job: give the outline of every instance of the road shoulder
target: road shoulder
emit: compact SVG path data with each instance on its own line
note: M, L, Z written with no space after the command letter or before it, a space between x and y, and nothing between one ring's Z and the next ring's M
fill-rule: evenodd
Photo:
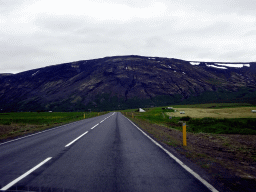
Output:
M256 178L254 180L253 169L247 169L248 165L239 166L245 169L238 169L237 164L237 159L233 156L236 154L226 152L227 148L219 146L215 144L211 146L211 143L217 139L212 136L208 134L187 134L188 142L188 146L183 148L182 143L182 134L180 131L163 126L154 124L138 119L134 118L129 118L144 131L162 145L166 149L172 153L189 167L197 173L204 179L213 185L217 190L222 191L254 191L256 186ZM255 166L253 163L251 167Z

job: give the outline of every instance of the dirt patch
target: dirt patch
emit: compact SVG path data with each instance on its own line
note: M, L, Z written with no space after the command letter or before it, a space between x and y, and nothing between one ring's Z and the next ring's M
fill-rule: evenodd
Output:
M194 164L196 164L209 174L210 178L205 177L205 179L215 186L220 191L255 191L256 185L256 135L231 135L198 133L200 134L187 133L187 147L182 146L182 132L178 130L155 124L150 124L149 122L127 116L145 131L172 152L174 149L182 158L186 157Z
M189 116L193 118L202 118L206 117L219 118L256 118L256 113L252 113L252 110L255 110L255 107L239 107L235 108L231 108L215 109L195 108L176 108L177 112L171 113L172 112L165 113L170 116L180 117ZM184 111L186 113L184 114L180 114L180 111Z

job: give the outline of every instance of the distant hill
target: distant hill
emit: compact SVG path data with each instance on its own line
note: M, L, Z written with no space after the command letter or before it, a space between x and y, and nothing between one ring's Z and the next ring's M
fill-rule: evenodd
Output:
M0 111L86 111L89 109L97 111L143 107L146 107L192 103L229 102L237 102L256 103L256 63L230 63L186 61L178 59L169 58L133 56L119 56L73 62L45 67L16 74L0 74Z

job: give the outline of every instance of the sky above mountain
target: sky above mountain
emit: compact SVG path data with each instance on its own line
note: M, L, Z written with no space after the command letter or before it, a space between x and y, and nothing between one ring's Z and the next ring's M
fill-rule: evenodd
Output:
M125 55L136 55L176 58L193 61L240 62L251 62L256 61L256 0L157 0L82 0L0 0L0 73L15 73L45 66L80 60L94 59L108 56Z

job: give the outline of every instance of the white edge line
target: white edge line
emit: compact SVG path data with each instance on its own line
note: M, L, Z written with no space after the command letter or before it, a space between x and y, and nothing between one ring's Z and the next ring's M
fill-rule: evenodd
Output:
M15 184L24 178L37 169L44 164L49 161L52 157L49 157L43 161L28 171L19 177L8 184L1 189L0 190L4 191L7 190Z
M72 144L83 136L89 132L87 131L81 135L69 143L64 147L66 147L70 146Z
M202 183L209 189L213 192L217 192L219 191L214 188L214 187L201 177L195 172L187 166L181 161L171 153L164 148L157 142L154 140L148 135L137 126L129 119L126 117L131 123L147 137L155 144L159 147L164 151L179 164L186 170L190 173Z
M5 144L19 140L32 136L46 132L54 130L62 127L65 126L73 124L74 123L67 123L69 124L65 124L57 127L47 129L47 130L42 131L29 135L25 136L12 140L2 143L0 143L0 146Z
M63 127L61 126L58 127L46 130L39 132L29 135L22 137L12 140L5 142L0 144L0 146L8 143L16 141L22 139L32 136L43 133L43 132L47 132L58 128Z

